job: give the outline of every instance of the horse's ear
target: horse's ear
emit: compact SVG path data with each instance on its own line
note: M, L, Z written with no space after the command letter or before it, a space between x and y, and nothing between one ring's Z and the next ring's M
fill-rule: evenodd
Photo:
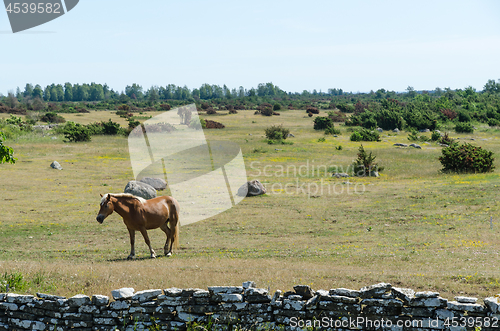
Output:
M102 196L104 195L100 194L101 197L104 197Z
M111 197L111 196L109 193L107 196L107 200L109 201Z

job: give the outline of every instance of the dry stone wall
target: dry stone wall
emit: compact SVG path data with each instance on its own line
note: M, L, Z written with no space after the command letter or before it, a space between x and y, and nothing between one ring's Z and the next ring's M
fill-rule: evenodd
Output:
M267 289L256 288L254 282L246 282L241 286L210 286L207 290L194 288L181 289L175 288L147 290L136 292L131 287L112 291L111 298L101 295L88 296L79 295L69 298L39 293L35 296L6 293L0 294L0 330L185 330L194 323L211 326L208 330L397 330L405 331L470 330L492 331L500 329L500 296L485 298L481 304L475 297L457 297L452 301L442 298L435 292L416 292L412 290L393 287L389 284L382 283L356 290L340 288L314 291L309 286L299 285L284 293L278 290L272 296Z

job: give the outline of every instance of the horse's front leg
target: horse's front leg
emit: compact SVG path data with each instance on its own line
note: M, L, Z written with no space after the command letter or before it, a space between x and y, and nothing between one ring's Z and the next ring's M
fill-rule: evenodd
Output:
M135 257L135 230L128 228L130 238L130 242L131 248L130 255L126 258L129 259L134 259Z
M148 238L147 230L145 228L141 228L140 231L144 238L145 242L148 246L150 251L151 257L152 258L156 258L156 255L154 251L151 246L149 236Z

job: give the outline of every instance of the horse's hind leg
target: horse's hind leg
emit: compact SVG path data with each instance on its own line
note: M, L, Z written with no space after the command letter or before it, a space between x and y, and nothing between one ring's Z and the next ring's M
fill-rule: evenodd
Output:
M149 237L145 228L141 228L140 231L144 238L145 242L148 246L150 251L151 257L152 258L156 258L156 255L154 251L151 246Z
M171 250L169 250L169 242L171 239L172 234L170 229L167 224L167 222L166 222L159 228L164 232L165 232L167 238L166 241L164 248L164 252L165 256L171 256L172 254Z

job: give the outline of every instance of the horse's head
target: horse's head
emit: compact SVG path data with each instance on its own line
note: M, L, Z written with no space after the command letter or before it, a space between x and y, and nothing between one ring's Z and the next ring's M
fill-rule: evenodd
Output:
M96 219L100 224L102 224L105 218L112 214L114 210L114 206L112 201L111 200L111 195L109 194L104 195L104 197L101 193L102 200L101 198L100 209Z

